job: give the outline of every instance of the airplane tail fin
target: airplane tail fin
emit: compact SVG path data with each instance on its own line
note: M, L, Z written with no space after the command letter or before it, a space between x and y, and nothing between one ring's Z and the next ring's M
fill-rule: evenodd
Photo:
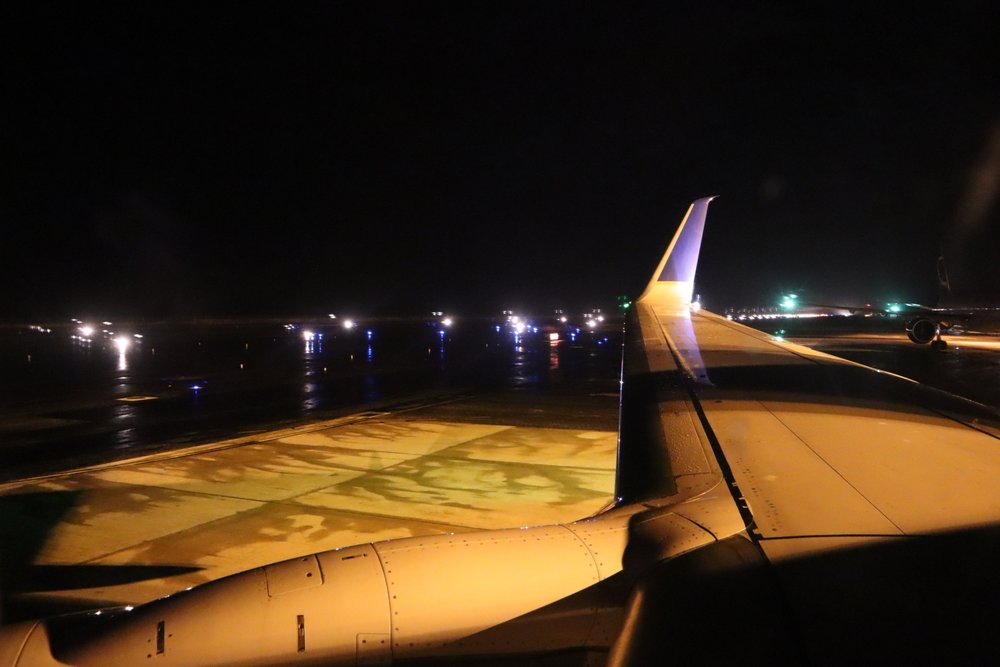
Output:
M938 279L939 297L950 297L952 294L952 289L946 267L945 259L943 255L938 257L937 264L937 273Z
M669 304L686 305L691 303L694 281L708 206L715 196L696 200L692 203L645 290L638 300L652 300Z

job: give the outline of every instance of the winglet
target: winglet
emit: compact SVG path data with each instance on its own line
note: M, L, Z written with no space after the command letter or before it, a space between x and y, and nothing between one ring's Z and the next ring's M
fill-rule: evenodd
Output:
M653 300L669 304L686 305L691 302L695 276L708 205L716 197L712 196L696 200L692 203L645 290L638 300Z

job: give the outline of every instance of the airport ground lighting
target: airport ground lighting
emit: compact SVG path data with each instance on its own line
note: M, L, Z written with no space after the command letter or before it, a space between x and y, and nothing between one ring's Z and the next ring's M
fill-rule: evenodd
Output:
M787 311L795 311L798 307L798 295L794 293L789 293L781 297L780 306Z

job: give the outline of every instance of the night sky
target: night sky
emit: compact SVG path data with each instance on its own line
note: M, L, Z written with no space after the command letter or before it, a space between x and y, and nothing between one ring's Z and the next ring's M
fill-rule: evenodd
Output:
M401 314L436 309L485 314L504 307L581 309L640 292L691 199L714 193L697 288L710 308L773 302L782 290L795 289L816 300L935 300L935 259L944 248L955 288L1000 293L1000 84L1000 13L995 2L942 3L929 11L911 3L671 3L496 3L329 3L39 6L3 16L2 181L0 185L0 321L100 315L154 317L320 314L330 312Z

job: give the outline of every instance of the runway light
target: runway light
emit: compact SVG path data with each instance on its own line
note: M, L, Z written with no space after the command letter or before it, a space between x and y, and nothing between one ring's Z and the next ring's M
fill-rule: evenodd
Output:
M449 327L453 324L453 320L449 317L445 317L441 322L443 326L448 327Z
M563 316L559 318L559 321L562 323L567 323L568 321L567 317L565 316Z
M124 354L128 348L131 342L128 337L124 336L119 336L114 342L120 353Z
M557 332L553 332L549 334L549 340L552 342L558 342L560 338L558 333Z
M518 334L523 334L526 329L526 325L522 322L518 322L514 324L513 330Z
M302 333L303 339L306 341L315 341L315 333L310 330L304 330Z
M86 325L80 327L79 331L83 337L87 338L91 337L94 332L93 327Z
M588 327L592 329L596 328L597 324L597 321L593 319L589 319L586 323Z
M344 319L343 326L344 328L349 330L354 328L355 324L353 320L349 319L345 320Z

